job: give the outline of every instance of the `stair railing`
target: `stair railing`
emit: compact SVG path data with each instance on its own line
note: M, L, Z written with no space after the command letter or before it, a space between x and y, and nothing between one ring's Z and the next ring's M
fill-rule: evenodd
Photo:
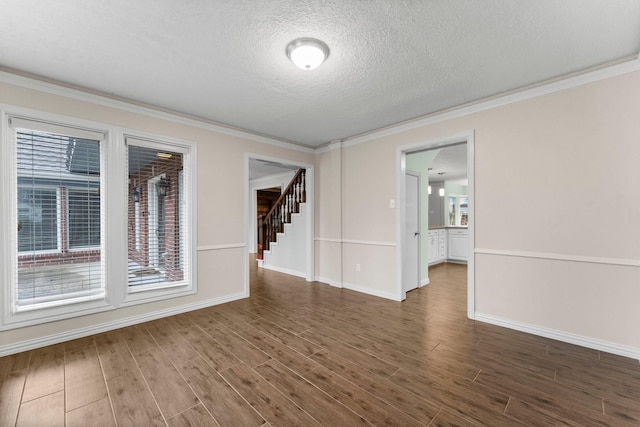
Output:
M261 229L263 231L258 233L258 259L262 259L262 251L270 249L270 244L276 241L277 237L277 233L284 231L284 224L291 223L291 215L294 213L299 213L300 204L306 202L306 188L305 181L306 169L299 169L294 177L267 214L262 220Z

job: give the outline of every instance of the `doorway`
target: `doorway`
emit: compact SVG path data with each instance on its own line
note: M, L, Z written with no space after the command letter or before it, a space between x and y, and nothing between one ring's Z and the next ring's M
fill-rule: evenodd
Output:
M277 270L272 265L270 269L303 277L308 281L315 281L314 226L314 170L313 165L282 159L251 154L246 154L245 193L245 244L246 248L245 287L246 296L249 295L250 272L257 270L254 268L250 269L249 262L257 263L258 241L258 191L273 189L277 187L279 191L285 190L291 180L299 169L304 169L305 207L305 213L303 223L305 234L303 245L304 249L297 251L297 255L303 256L302 268L296 271L284 269Z
M404 300L406 296L405 275L414 267L406 260L412 258L409 243L411 239L410 232L411 224L407 224L407 205L410 191L405 184L407 171L416 168L408 165L412 159L407 157L413 154L430 152L456 146L460 149L465 150L467 183L465 198L464 215L449 215L445 211L449 198L444 187L450 189L443 174L440 184L432 186L431 193L442 197L442 206L444 222L453 219L454 224L445 223L438 229L454 228L458 227L459 233L468 235L465 251L460 248L461 237L456 236L455 243L456 253L464 253L467 257L467 317L473 319L475 315L474 232L474 131L470 131L447 137L400 147L397 150L397 160L399 166L397 170L397 195L400 211L397 216L398 222L397 226L398 240L397 263L399 267L398 278L398 300ZM428 244L427 231L429 227L428 221L424 223L425 211L421 216L423 220L420 230L422 237L421 250ZM439 232L439 240L431 239L435 242L443 241L444 253L438 255L448 260L451 255L447 252L446 242L448 230ZM428 175L421 178L422 189L420 194L423 208L428 199L428 185L424 185L428 179ZM419 263L421 271L428 266L429 253L424 249ZM451 200L459 200L455 197L461 196L462 191L451 190ZM428 280L420 284L428 284ZM429 233L435 232L431 229ZM455 222L459 218L459 223Z

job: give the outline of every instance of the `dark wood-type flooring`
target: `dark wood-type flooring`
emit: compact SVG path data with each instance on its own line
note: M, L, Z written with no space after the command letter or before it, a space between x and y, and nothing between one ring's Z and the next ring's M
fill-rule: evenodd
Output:
M268 271L252 270L251 298L6 357L0 359L0 426L256 426L356 426L360 425L439 426L511 426L640 425L640 362L466 319L466 266L447 264L430 269L431 285L409 293L406 302L393 302Z

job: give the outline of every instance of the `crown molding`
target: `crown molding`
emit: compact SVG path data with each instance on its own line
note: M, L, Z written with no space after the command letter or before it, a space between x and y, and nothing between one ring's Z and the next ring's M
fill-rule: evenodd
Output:
M342 147L348 147L400 133L473 114L522 101L550 94L634 72L640 71L640 54L638 58L600 69L569 77L529 89L524 90L497 97L471 105L458 107L442 112L387 127L359 136L350 137L343 140Z
M373 140L473 114L518 102L554 93L630 73L640 71L640 53L635 59L555 81L532 88L496 97L470 105L453 108L449 110L393 125L368 133L331 142L319 148L308 147L300 145L211 122L195 117L190 117L174 112L168 112L148 106L144 106L94 93L0 70L0 82L91 103L191 126L253 141L310 154L324 153L336 149L345 148Z
M107 96L93 93L87 91L12 73L0 70L0 82L24 88L81 101L143 115L176 123L216 132L253 141L311 154L316 153L315 149L280 140L233 128L220 124L209 122L201 118L191 117L174 112L165 111L149 106L144 106L122 100L111 98Z
M325 153L333 150L342 148L343 144L342 140L336 140L316 149L315 152L318 153Z

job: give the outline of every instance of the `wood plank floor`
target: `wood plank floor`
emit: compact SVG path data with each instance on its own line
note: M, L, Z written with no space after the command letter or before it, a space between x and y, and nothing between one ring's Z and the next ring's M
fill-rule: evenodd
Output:
M430 269L431 285L409 293L406 302L398 303L258 269L252 271L251 298L6 357L0 359L0 426L315 426L397 425L402 426L553 426L640 426L640 362L466 319L466 266L447 264Z

